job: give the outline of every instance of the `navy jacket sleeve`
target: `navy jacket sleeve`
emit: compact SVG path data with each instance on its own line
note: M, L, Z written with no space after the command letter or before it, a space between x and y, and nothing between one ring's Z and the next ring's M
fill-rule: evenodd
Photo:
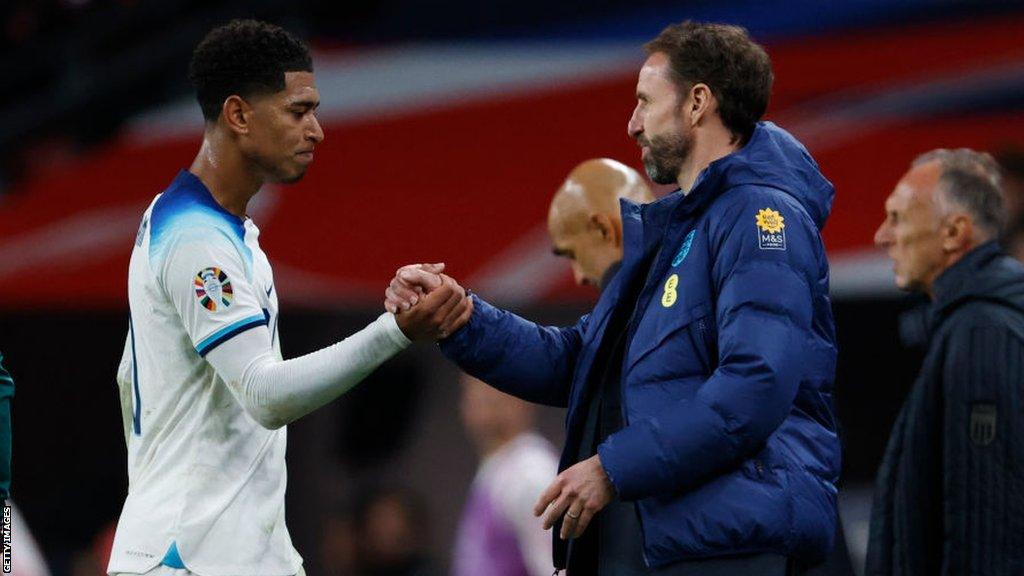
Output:
M813 297L808 279L823 273L824 257L817 228L795 200L773 189L747 187L730 190L709 208L708 229L716 321L718 328L718 366L693 398L669 405L649 417L634 420L599 446L600 460L622 499L631 500L692 488L752 457L790 412L801 380L808 340L812 338ZM771 237L762 237L762 226L777 233Z
M12 438L11 415L11 399L14 394L14 384L13 380L2 364L3 357L0 353L0 498L4 499L8 498L11 481L11 446Z
M1020 518L1024 518L1024 501L1019 497L1024 489L1024 477L1017 470L1024 455L1022 390L1024 386L1024 344L1006 323L1006 310L963 309L964 319L950 333L942 374L946 424L941 431L943 438L945 540L943 544L943 574L999 573L1000 559L1020 558L1024 542L1024 530Z
M452 336L440 343L441 352L469 374L505 392L531 402L563 407L567 406L575 366L587 320L585 315L574 327L564 328L541 326L493 306L473 294L474 308L470 321Z

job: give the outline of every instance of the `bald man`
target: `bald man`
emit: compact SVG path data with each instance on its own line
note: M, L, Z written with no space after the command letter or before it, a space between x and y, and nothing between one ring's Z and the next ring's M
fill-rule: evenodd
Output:
M637 171L615 160L602 158L584 161L575 167L552 199L548 217L548 227L555 255L571 259L574 278L578 285L588 285L603 288L618 269L623 256L623 236L619 200L624 198L644 205L655 199L645 181Z
M539 519L531 513L532 504L557 473L557 454L553 446L533 430L535 410L529 403L499 391L464 373L461 378L462 394L460 404L461 419L481 459L459 526L452 572L453 576L548 576L551 572L552 542Z

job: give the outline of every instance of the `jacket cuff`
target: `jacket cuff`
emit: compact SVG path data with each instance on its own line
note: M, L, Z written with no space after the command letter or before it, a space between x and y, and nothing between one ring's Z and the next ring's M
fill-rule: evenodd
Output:
M605 472L615 489L618 498L623 501L631 501L639 498L638 487L632 480L629 473L631 456L629 451L617 437L622 431L610 436L596 448L600 461Z
M448 337L437 342L440 350L446 357L451 358L458 354L460 350L465 350L473 339L471 335L480 316L482 307L490 307L490 305L483 301L475 294L470 291L469 296L473 302L473 311L467 323L461 327Z
M663 420L656 417L640 418L608 437L598 448L602 463L623 500L635 500L673 491L689 489L704 481L717 469L733 461L737 456L730 434L723 427L722 419L715 410L694 402L687 410L675 410Z

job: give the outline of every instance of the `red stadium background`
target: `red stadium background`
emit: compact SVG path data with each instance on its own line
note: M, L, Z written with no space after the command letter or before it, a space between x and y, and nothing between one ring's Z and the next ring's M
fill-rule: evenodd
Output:
M639 168L637 149L625 133L640 54L615 50L608 58L607 72L554 73L538 82L494 86L483 76L470 91L453 90L352 113L344 109L347 92L323 89L333 75L345 75L359 60L359 54L326 52L317 59L327 136L306 179L298 185L268 190L254 213L265 251L273 258L285 305L319 308L360 307L376 304L395 267L413 261L445 261L451 273L495 299L518 304L590 298L590 293L573 288L568 270L548 257L542 225L550 196L574 164L594 155L616 158ZM872 234L879 221L884 198L914 155L935 147L966 146L989 150L1019 140L1024 132L1024 113L991 105L992 93L1024 74L1023 17L960 24L954 22L770 42L777 78L769 117L802 138L838 191L825 235L837 293L886 292L889 284L886 265L872 250ZM146 204L194 157L199 136L197 111L181 126L143 118L128 133L84 157L60 161L40 157L31 177L0 203L0 306L11 308L123 308L126 296L124 273L138 219ZM398 59L388 74L406 74Z
M463 13L412 0L362 3L311 2L316 10L302 17L312 40L326 137L306 178L295 186L267 186L249 207L272 263L282 306L281 334L286 358L306 353L354 332L380 312L383 290L397 266L415 261L445 261L451 274L483 296L545 323L568 324L585 312L596 294L573 286L567 263L551 255L545 225L548 201L572 166L589 157L612 157L640 169L638 149L625 133L644 41L666 23L689 17L744 24L768 47L777 76L768 117L803 140L837 190L824 235L832 268L833 299L840 353L835 396L845 450L840 505L852 557L863 553L872 479L891 424L918 367L919 353L900 344L899 315L912 305L893 289L890 262L871 244L885 198L915 155L937 147L970 147L990 151L1024 146L1024 10L999 1L914 0L784 1L528 0L514 1L527 30L504 31L489 3L454 0ZM110 549L102 533L118 515L126 488L125 455L114 374L127 331L126 267L143 209L195 156L203 129L198 105L184 95L184 62L201 33L228 13L250 16L251 5L274 5L276 22L298 12L290 1L95 2L126 11L151 51L130 47L120 84L73 58L55 71L114 97L117 105L153 96L85 147L71 129L53 131L55 101L15 90L0 95L0 348L16 381L13 494L56 576L99 574L103 565L91 551ZM358 486L396 483L423 494L431 535L424 546L441 567L448 560L457 517L478 460L453 409L460 397L454 369L427 345L398 356L343 398L289 426L288 525L310 576L331 573L326 534L343 498L359 498ZM4 150L5 129L23 119L3 105L13 101L25 116L51 117L49 132ZM7 53L0 35L0 70L30 70L54 55L41 49ZM123 21L94 18L79 37L124 40ZM558 443L564 414L553 409L541 414L541 430ZM102 110L87 96L73 124L85 124ZM165 29L177 34L180 61L164 57ZM204 5L175 21L169 6ZM19 164L20 180L7 181L7 164ZM161 85L161 73L177 79Z

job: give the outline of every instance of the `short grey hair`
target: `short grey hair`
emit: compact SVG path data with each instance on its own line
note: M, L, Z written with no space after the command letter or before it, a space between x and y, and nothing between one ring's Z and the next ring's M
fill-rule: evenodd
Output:
M939 183L943 199L967 211L973 218L976 225L993 237L999 236L1005 224L1005 216L1002 186L1002 174L999 165L990 154L966 148L957 149L938 149L927 152L917 157L912 163L914 167L935 161L939 163L941 171Z

